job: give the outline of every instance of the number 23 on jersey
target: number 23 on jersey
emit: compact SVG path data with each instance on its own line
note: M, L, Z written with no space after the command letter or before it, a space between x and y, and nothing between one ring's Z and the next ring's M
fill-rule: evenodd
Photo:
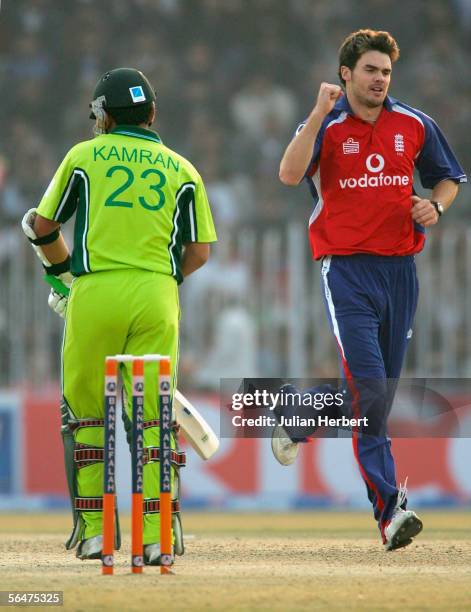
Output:
M147 189L155 192L158 196L158 201L150 203L142 194L138 199L139 204L148 210L157 211L161 209L165 203L165 195L162 189L166 182L166 177L162 172L156 169L151 168L142 172L139 177L144 182L145 180ZM135 178L134 172L126 166L120 165L116 165L109 168L105 176L109 178L118 172L124 174L124 182L108 196L104 206L109 206L129 208L133 208L133 203L129 201L118 199L123 194L131 187L134 182ZM151 184L150 179L156 180L154 175L158 176L158 182Z

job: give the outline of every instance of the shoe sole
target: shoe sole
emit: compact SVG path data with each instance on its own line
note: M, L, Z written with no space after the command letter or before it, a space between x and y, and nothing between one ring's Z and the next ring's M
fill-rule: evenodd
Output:
M296 451L291 459L291 457L286 461L282 461L278 455L275 449L276 440L280 439L280 433L283 432L284 436L288 437L283 427L278 424L273 429L271 443L272 452L275 458L281 465L286 466L293 464L297 457L299 450L296 446Z
M414 537L418 535L423 530L423 522L417 517L412 516L407 519L393 537L386 550L389 551L396 550L407 546L412 543Z

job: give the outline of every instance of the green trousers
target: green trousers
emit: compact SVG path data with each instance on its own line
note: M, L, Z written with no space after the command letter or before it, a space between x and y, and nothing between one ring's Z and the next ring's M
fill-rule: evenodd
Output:
M144 270L126 269L87 274L74 280L68 304L62 351L62 390L73 419L104 419L104 365L106 356L126 353L136 355L156 353L170 356L173 385L177 368L179 305L177 283L172 277ZM77 492L80 497L97 497L103 494L103 462L97 462L77 470ZM145 394L144 421L157 419L158 402L157 385L158 364L145 363ZM159 498L159 462L144 465L144 498ZM75 442L103 448L103 427L80 427L74 431ZM102 512L82 512L84 528L80 539L102 534ZM151 514L144 517L144 544L159 542L160 514ZM121 370L128 399L126 410L130 419L131 393L131 364L125 364ZM159 446L159 427L151 427L144 430L144 446ZM117 465L117 470L131 468Z

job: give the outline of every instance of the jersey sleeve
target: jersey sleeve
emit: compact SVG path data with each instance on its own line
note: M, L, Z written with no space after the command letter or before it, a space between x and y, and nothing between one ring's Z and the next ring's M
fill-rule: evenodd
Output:
M418 156L415 164L418 170L421 182L424 188L431 189L438 183L447 179L460 183L466 182L467 178L455 155L437 124L429 117L422 114L421 117L424 124L425 133L423 146Z
M217 237L210 207L205 188L202 179L198 176L192 188L187 190L187 205L185 206L183 215L185 220L183 235L183 243L195 242L204 243L208 243L217 241Z
M50 220L56 221L60 223L65 223L74 213L77 207L78 199L78 192L80 181L80 177L76 172L72 160L72 150L70 150L60 165L46 190L37 209L38 214Z

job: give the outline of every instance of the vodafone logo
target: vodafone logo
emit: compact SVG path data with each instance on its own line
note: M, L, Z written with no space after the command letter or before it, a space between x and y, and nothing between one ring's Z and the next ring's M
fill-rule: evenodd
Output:
M385 166L385 158L379 154L375 153L368 156L365 163L367 170L374 175L372 176L366 173L359 177L352 177L343 179L339 179L339 184L341 189L371 188L397 186L400 187L409 185L411 180L408 175L389 175L382 172Z
M366 160L366 166L369 171L375 173L379 172L384 169L385 162L384 158L378 154L371 154Z

